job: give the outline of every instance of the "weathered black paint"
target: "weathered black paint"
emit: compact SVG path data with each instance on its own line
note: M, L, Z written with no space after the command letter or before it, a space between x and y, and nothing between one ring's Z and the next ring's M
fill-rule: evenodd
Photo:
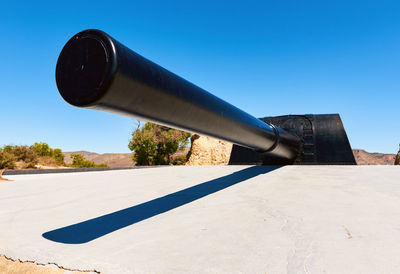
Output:
M289 132L298 136L301 141L301 152L295 160L293 164L327 164L350 165L356 164L351 147L349 142L339 114L310 115L289 115L274 117L269 117L261 118L263 121L274 124ZM289 164L285 160L272 158L268 153L264 154L260 154L246 148L234 145L232 151L229 164L255 164L259 165L280 164Z

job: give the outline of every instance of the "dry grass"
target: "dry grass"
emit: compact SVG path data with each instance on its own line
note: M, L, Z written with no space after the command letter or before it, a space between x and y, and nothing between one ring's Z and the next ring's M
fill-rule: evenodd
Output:
M38 164L42 166L54 167L58 167L58 166L55 159L53 158L55 157L45 156L40 156L38 160Z

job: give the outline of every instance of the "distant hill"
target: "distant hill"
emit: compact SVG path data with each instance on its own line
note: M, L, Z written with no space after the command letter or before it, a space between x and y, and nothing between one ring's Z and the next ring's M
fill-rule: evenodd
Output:
M101 154L93 152L83 151L77 151L73 152L63 152L65 159L64 159L67 164L72 162L70 155L73 154L81 154L84 158L97 164L105 164L110 167L123 167L134 166L135 164L131 157L133 153L109 153ZM187 154L190 148L186 148L182 151L177 152L171 157L175 157L183 154Z
M133 166L134 164L133 160L131 159L132 153L110 153L100 154L92 152L82 151L77 151L73 152L64 152L65 160L66 163L71 163L72 161L71 157L69 156L72 154L80 154L86 159L94 162L97 164L105 164L109 166L110 167L120 167Z
M361 149L353 149L353 153L355 158L358 165L394 165L395 159L395 154L372 153L370 153Z
M80 154L84 156L87 160L95 162L97 164L105 164L111 167L119 167L134 166L134 163L131 158L132 153L110 153L100 154L92 152L82 151L77 151L73 152L64 152L65 158L65 163L71 163L70 154ZM393 165L395 160L395 154L371 153L361 149L353 149L353 153L355 158L358 165ZM187 148L183 153L187 153L189 148ZM183 154L180 151L179 154Z

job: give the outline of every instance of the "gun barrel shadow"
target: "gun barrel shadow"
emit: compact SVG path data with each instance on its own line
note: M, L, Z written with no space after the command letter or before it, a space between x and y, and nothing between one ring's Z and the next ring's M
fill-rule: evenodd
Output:
M72 244L83 244L115 231L147 219L166 212L194 201L259 175L267 173L279 168L279 166L252 166L225 176L205 182L171 194L158 198L124 209L78 223L50 231L43 233L42 236L49 240L61 243Z

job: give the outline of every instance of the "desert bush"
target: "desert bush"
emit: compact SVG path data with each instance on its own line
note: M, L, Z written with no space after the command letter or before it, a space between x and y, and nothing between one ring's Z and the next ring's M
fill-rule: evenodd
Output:
M5 145L2 150L4 152L8 153L12 153L14 148L14 146L10 145Z
M15 156L11 153L3 150L4 149L0 149L0 169L14 169L16 161L16 160Z
M15 167L15 163L19 163L18 166L22 168L35 168L35 167L38 162L38 155L27 146L16 146L8 145L3 147L3 152L11 155L15 162L13 166L13 168Z
M171 163L174 165L184 165L186 163L187 159L187 155L179 155L177 156L172 158Z
M128 146L133 152L132 158L136 163L138 165L154 165L177 164L181 164L186 161L181 157L177 157L176 161L171 160L171 156L177 151L182 149L187 145L190 134L179 130L177 130L147 122L142 128L138 127L132 135L132 138Z
M38 143L36 142L30 147L38 156L45 157L53 157L55 160L55 164L52 165L65 165L64 158L64 154L63 156L62 150L57 148L53 149L46 143L40 142L42 143ZM49 161L49 159L46 160Z
M64 160L64 156L62 153L61 149L52 149L48 144L44 143L36 143L31 146L22 146L6 145L0 150L2 154L0 161L0 166L6 166L10 169L14 168L17 169L32 168L36 168L36 166L40 161L40 164L50 166L56 166L65 165Z
M63 154L61 149L56 148L56 149L53 150L53 156L55 160L57 165L65 165L64 158L64 154Z
M39 156L53 156L53 151L47 143L39 143L35 142L30 148Z
M84 168L103 167L107 167L107 165L103 164L97 164L91 161L86 160L81 154L71 154L72 162L71 166L73 167L80 168Z
M25 162L30 162L37 161L37 159L38 155L27 146L14 146L13 153L16 156L17 160L21 160Z

